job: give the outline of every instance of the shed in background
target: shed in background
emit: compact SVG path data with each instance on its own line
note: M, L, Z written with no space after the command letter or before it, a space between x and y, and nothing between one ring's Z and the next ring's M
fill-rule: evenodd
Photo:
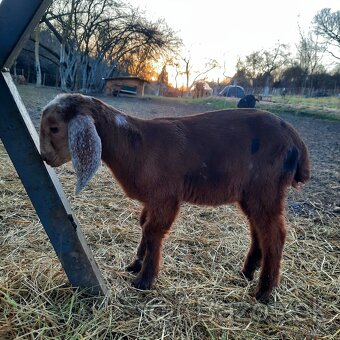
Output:
M139 77L121 76L123 77L115 77L105 78L105 84L104 91L105 95L112 96L110 95L116 96L120 94L126 94L131 95L144 96L144 92L145 84L149 82Z
M191 92L193 98L208 97L212 96L213 92L213 90L206 81L197 81L194 85L194 86Z

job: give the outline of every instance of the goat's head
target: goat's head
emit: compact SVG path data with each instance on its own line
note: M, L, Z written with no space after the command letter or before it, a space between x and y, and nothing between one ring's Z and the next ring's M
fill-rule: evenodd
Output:
M93 176L99 167L101 160L101 141L96 129L91 113L91 105L95 105L91 98L77 94L62 94L53 99L43 110L40 128L40 149L42 158L52 167L57 167L71 160L77 176L76 194L83 189Z

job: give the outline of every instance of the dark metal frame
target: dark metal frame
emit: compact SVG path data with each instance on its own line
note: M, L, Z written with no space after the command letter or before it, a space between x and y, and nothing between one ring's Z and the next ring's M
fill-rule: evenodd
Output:
M3 0L0 4L0 66L1 70L0 83L0 137L34 207L41 221L59 259L72 285L84 289L91 294L106 294L107 289L103 279L78 223L72 211L55 172L43 162L39 152L39 143L38 136L9 72L9 68L20 52L24 44L53 0Z

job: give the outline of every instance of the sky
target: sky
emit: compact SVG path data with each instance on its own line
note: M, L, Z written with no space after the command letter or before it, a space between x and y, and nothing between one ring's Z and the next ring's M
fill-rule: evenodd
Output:
M291 45L292 51L299 40L299 33L298 24L306 33L309 29L313 18L321 8L331 8L333 12L340 9L340 0L290 0L286 1L268 0L215 0L211 1L185 0L128 0L133 6L138 7L145 12L146 17L153 20L164 18L168 25L174 29L185 44L184 54L190 56L197 69L201 68L209 59L217 59L222 68L210 74L210 78L223 79L223 65L225 63L226 75L234 76L236 63L239 58L243 58L255 51L273 48L277 42Z
M216 59L222 67L212 71L209 75L210 80L223 79L223 73L232 77L236 72L235 67L238 59L243 58L255 51L265 49L270 50L278 43L290 44L292 52L299 40L299 25L304 32L308 32L313 18L321 8L329 8L333 11L340 10L340 0L240 0L154 0L126 0L132 5L145 12L145 16L154 21L163 17L167 23L178 35L184 41L183 57L190 57L195 70L203 70L206 62L212 59ZM171 82L171 69L169 76Z

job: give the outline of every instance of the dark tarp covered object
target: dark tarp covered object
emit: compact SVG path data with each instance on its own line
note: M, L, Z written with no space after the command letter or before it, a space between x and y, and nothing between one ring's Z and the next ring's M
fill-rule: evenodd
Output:
M236 97L241 98L245 96L245 90L240 86L233 85L229 85L225 87L220 93L221 96L230 97Z

